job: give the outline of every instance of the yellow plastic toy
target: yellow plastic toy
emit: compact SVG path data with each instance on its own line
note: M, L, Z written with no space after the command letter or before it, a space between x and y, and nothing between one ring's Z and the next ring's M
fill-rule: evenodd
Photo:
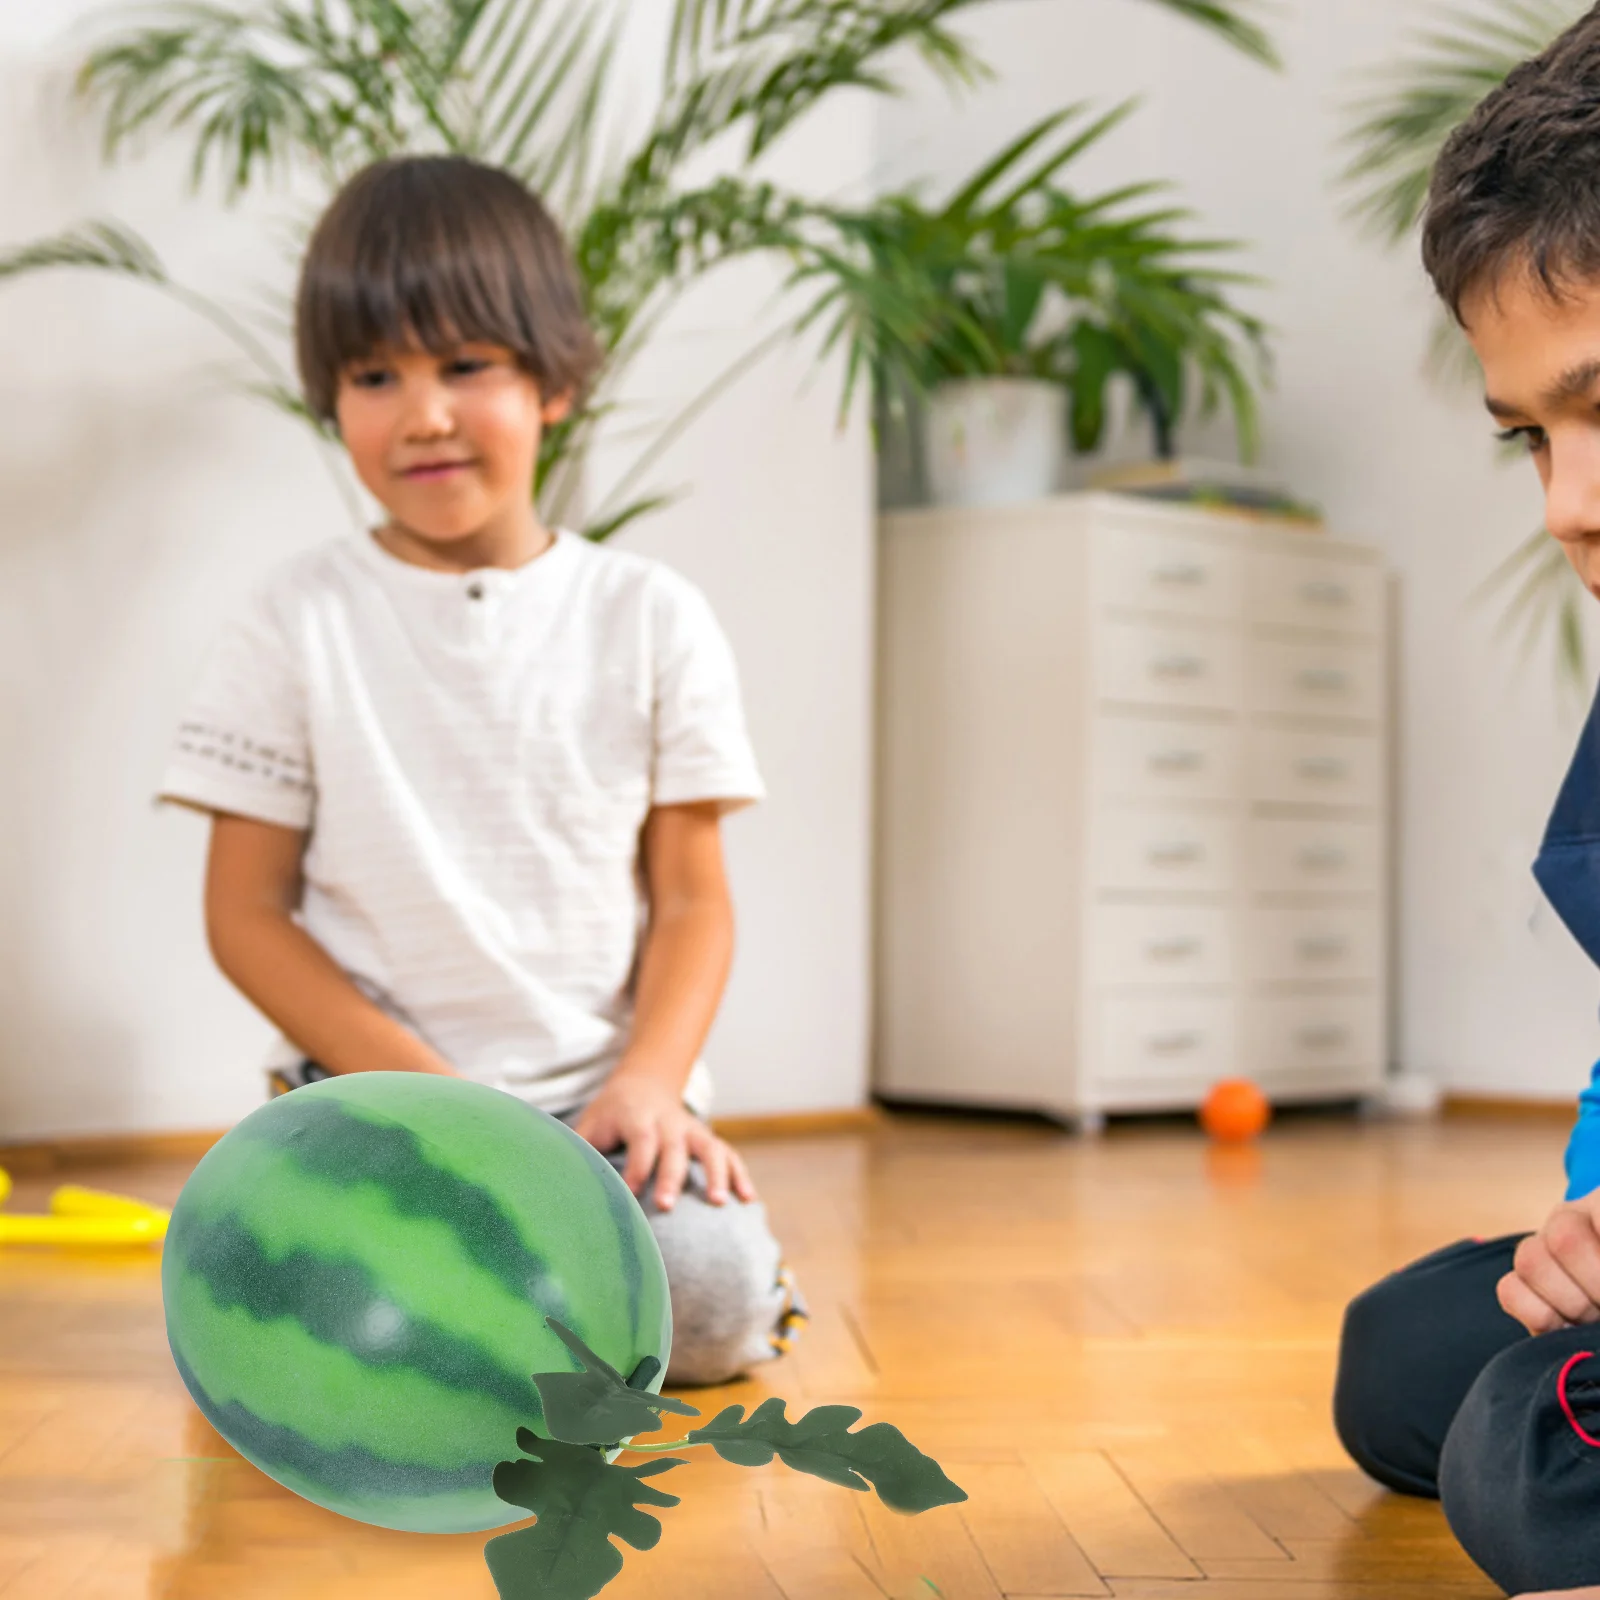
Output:
M87 1247L157 1244L164 1236L170 1215L165 1209L132 1198L70 1184L57 1188L51 1196L49 1214L0 1214L0 1244L38 1244ZM12 1186L9 1175L0 1168L0 1205L9 1196Z

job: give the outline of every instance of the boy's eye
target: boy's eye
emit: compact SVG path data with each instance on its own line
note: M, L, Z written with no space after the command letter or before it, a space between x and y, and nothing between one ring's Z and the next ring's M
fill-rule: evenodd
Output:
M1547 442L1546 430L1532 426L1508 428L1495 435L1500 443L1508 445L1519 445L1532 455L1542 450Z
M354 387L368 389L379 387L389 380L392 375L386 368L357 368L347 373L347 381Z
M453 376L468 376L485 370L492 364L487 358L462 356L453 358L444 365L446 373Z

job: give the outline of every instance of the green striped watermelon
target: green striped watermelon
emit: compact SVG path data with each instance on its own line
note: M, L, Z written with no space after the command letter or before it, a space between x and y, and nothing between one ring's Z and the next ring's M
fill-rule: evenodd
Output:
M270 1101L233 1128L199 1163L177 1201L166 1237L162 1279L169 1342L179 1372L201 1411L235 1448L278 1482L337 1513L390 1528L434 1532L484 1530L526 1517L494 1495L493 1466L515 1456L518 1426L543 1427L533 1372L581 1369L543 1320L551 1314L625 1375L650 1355L666 1366L672 1328L664 1265L643 1213L609 1162L562 1123L505 1093L458 1078L405 1073L362 1073L328 1079Z

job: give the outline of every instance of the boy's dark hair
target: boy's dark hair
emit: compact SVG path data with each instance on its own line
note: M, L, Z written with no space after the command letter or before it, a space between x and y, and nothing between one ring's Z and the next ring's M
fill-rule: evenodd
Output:
M1423 260L1439 294L1459 320L1464 300L1475 290L1498 282L1509 270L1524 270L1554 298L1576 282L1600 278L1600 6L1594 7L1540 55L1517 66L1446 141L1432 176L1423 229Z
M296 302L297 358L307 403L319 420L333 421L341 371L385 344L443 350L458 342L481 341L510 348L547 398L580 393L599 362L598 347L586 319L579 280L560 230L538 198L508 173L461 156L422 156L383 160L362 170L339 191L314 229L301 271Z

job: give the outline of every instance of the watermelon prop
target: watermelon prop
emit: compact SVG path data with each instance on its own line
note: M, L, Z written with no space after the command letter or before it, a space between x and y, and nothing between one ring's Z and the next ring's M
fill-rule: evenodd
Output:
M670 1348L671 1318L664 1265L643 1213L609 1162L562 1123L502 1092L458 1078L406 1073L363 1073L330 1078L269 1101L238 1124L201 1160L179 1197L167 1232L162 1277L169 1343L180 1374L205 1417L245 1457L285 1487L339 1514L392 1529L453 1533L499 1527L528 1513L496 1495L494 1469L512 1453L519 1427L546 1431L536 1373L581 1372L584 1365L547 1322L553 1318L622 1375L654 1362L648 1388L658 1391Z

